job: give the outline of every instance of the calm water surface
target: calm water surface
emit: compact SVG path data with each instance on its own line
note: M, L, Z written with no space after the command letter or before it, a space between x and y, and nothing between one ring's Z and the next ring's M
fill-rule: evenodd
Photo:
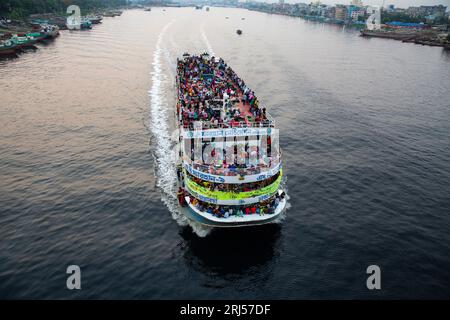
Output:
M150 12L127 11L120 17L104 19L104 23L87 32L63 32L55 42L12 60L0 61L0 298L435 298L450 298L450 55L441 49L379 39L361 39L356 31L285 17L241 10L213 8L208 12L188 8L154 9ZM185 52L209 51L224 58L254 90L276 120L279 127L290 207L281 223L248 229L211 230L188 224L176 206L172 132L173 128L175 58ZM366 290L366 268L373 263L382 268L382 291L374 292ZM82 291L65 290L67 265L78 264L82 271ZM243 36L237 36L235 29L243 29Z

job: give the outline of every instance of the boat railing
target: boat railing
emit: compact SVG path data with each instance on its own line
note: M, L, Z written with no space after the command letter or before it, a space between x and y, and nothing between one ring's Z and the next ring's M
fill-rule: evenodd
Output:
M244 167L234 167L230 168L223 165L216 165L214 164L208 165L196 163L191 161L191 159L185 159L185 163L192 167L194 169L202 172L207 174L211 174L221 176L241 176L254 175L266 173L274 169L277 169L277 172L281 167L281 157L276 158L271 160L270 164L266 165L256 164L258 165L247 165Z
M256 127L263 128L271 128L275 127L275 124L271 117L266 115L267 120L261 121L234 121L218 123L214 123L210 121L202 121L202 129L235 128L258 128ZM194 128L194 123L192 122L188 123L184 123L184 121L181 121L181 125L182 125L184 129L188 129L193 130Z

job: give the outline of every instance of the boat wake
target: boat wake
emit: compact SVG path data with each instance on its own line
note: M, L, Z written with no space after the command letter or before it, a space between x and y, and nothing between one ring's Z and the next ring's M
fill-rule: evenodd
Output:
M290 199L289 193L287 187L287 179L285 175L284 180L280 186L283 191L285 192L286 196L286 207L284 211L280 214L279 218L273 221L273 223L280 224L285 220L287 215L287 211L291 208Z
M211 45L207 37L204 27L205 24L203 23L201 26L201 34L204 42L206 46L208 52L211 56L215 56L214 50L213 50Z
M184 209L179 206L176 196L178 189L177 185L176 162L176 141L171 140L172 130L170 124L174 115L174 107L175 99L170 99L173 95L173 71L170 66L176 63L170 57L169 51L163 47L163 39L165 34L172 24L173 20L164 27L158 37L155 50L153 54L153 59L151 77L152 86L149 92L150 102L150 115L149 126L153 139L151 148L155 163L155 171L157 179L157 186L162 192L162 200L168 208L171 213L174 220L181 226L185 226L190 225L195 233L200 237L204 237L210 233L211 228L205 227L190 220L186 217L182 211Z

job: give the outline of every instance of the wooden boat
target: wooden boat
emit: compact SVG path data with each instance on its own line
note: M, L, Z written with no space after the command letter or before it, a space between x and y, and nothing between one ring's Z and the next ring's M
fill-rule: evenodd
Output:
M92 29L92 22L87 18L82 18L80 26L81 29Z
M0 41L0 56L6 56L13 55L15 54L17 49L17 45L10 40L2 40L4 41Z
M103 16L109 17L113 17L122 15L122 11L118 10L111 10L113 11L109 11L103 14Z
M39 32L32 32L25 34L25 36L31 39L33 39L37 42L44 40L46 36L45 33Z
M60 30L58 26L54 25L45 25L41 30L41 32L43 32L45 36L44 39L53 39L60 35L59 30Z
M89 17L85 17L93 24L100 24L102 21L103 17L99 16L87 16Z
M39 40L41 38L37 38L30 36L26 36L13 35L10 39L10 41L16 45L16 50L27 49L36 49L35 45Z
M120 11L109 11L105 13L104 12L103 16L108 17L114 17L119 16L123 13Z

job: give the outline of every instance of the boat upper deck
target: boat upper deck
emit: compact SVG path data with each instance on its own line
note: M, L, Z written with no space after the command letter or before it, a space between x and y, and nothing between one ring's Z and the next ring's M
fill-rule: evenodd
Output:
M199 56L185 54L182 59L178 59L177 66L177 78L178 94L177 111L180 124L185 128L193 128L193 122L201 121L203 129L216 128L255 127L274 127L273 122L265 107L261 107L259 101L253 92L222 59L210 58L208 54L203 54Z

